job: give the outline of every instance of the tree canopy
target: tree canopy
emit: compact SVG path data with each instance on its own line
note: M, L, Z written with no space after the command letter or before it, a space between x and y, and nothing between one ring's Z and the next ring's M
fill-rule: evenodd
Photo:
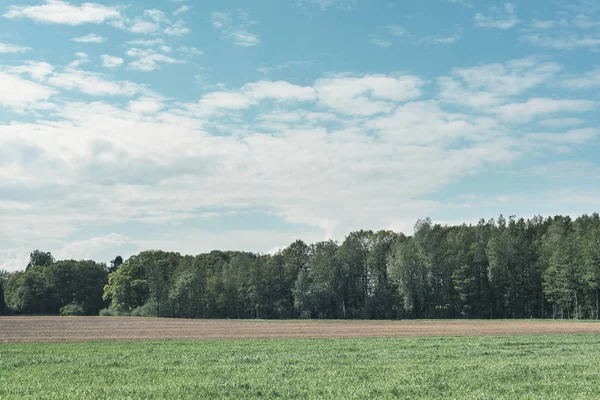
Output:
M1 284L8 312L46 314L97 314L103 306L122 314L186 318L359 318L374 319L397 318L563 318L598 319L600 312L600 216L595 214L581 216L574 220L567 216L537 217L527 220L500 216L497 220L481 221L475 225L443 226L426 219L417 222L412 236L386 231L353 231L341 242L329 240L308 245L299 240L275 254L260 254L232 251L218 251L192 256L156 250L143 252L124 260L120 256L113 259L110 267L91 261L55 261L50 253L33 251L27 270L5 275Z

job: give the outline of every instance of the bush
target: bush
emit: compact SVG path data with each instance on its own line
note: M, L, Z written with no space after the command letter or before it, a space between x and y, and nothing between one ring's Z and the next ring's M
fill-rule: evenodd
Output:
M83 307L79 304L75 303L71 303L67 305L66 305L61 308L60 309L60 314L63 316L80 316L84 315L84 311Z
M107 308L105 308L100 310L99 315L102 316L128 316L132 315L129 312L125 311L120 311L115 309L111 307Z
M138 307L131 312L131 316L142 317L156 317L157 315L158 308L156 302L152 300L151 300L142 306Z

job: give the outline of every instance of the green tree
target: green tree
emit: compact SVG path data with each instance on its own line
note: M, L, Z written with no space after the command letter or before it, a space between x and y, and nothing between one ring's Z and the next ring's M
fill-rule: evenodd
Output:
M4 283L2 282L0 282L0 315L4 315L6 312L6 306L4 292Z
M47 267L53 264L55 260L50 252L43 252L38 250L34 250L34 251L30 253L30 260L27 266L28 270L30 267L39 266Z

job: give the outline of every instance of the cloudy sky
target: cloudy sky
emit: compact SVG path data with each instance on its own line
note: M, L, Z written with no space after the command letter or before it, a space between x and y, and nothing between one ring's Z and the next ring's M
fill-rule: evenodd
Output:
M5 0L0 7L0 269L23 269L31 249L50 251L58 258L91 258L99 261L156 248L194 254L218 248L267 252L300 238L310 242L328 238L339 239L355 229L391 229L410 233L417 218L429 217L442 223L472 222L500 214L521 216L592 213L600 207L599 91L600 87L600 1L531 0L511 2L470 0L182 0L122 1Z

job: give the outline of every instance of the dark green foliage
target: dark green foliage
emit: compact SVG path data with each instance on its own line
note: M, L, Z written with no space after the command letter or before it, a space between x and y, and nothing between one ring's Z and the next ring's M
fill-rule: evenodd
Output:
M30 260L27 266L27 270L31 267L40 266L45 267L49 266L53 264L55 260L50 252L43 252L38 250L34 250L30 255Z
M4 295L4 288L3 290L4 283L0 281L0 315L4 315L6 312L6 305Z
M85 315L97 315L102 308L106 306L102 298L103 289L107 282L107 274L104 264L99 264L93 261L82 261L66 260L53 263L48 266L32 266L25 271L11 274L5 286L5 298L9 307L17 313L30 314L59 314L61 308L71 303L76 303L81 306Z
M108 269L108 273L112 273L116 271L123 263L124 262L122 257L120 256L118 256L114 259L110 261L110 266Z
M74 302L69 304L68 304L60 308L60 315L63 316L81 316L85 315L84 308L79 304Z
M310 245L297 241L273 255L215 251L190 257L163 251L145 251L124 261L119 256L111 261L111 268L89 261L53 261L49 253L33 252L31 266L24 272L0 275L8 307L16 313L56 314L65 305L75 302L83 307L85 314L96 314L110 303L110 309L102 312L148 316L187 318L314 318L378 319L401 318L537 318L598 319L600 312L600 216L582 216L574 220L568 217L520 219L499 217L497 221L480 221L477 225L443 226L426 219L417 221L413 237L386 231L358 231L350 233L341 243L329 240Z

